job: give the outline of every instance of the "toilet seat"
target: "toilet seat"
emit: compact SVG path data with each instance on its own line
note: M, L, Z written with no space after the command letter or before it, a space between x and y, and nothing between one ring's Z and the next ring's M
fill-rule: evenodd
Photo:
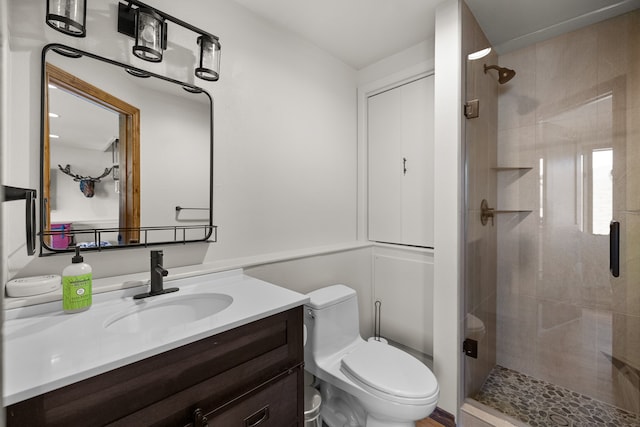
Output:
M372 341L361 344L353 351L342 358L340 370L350 379L364 389L375 395L394 402L412 405L421 405L437 400L439 391L436 378L430 370L416 358L398 349L386 344Z

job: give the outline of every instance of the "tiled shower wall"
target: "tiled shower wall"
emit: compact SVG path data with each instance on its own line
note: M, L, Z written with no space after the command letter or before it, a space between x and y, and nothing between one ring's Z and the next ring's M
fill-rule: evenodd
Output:
M498 91L496 74L484 74L483 64L497 64L497 54L493 52L481 59L473 60L466 60L467 55L490 46L487 39L467 6L463 3L463 31L462 38L466 79L465 86L465 100L479 100L479 117L465 120L465 159L467 176L466 183L466 207L467 223L465 249L465 337L478 341L478 359L464 357L465 396L472 396L477 393L496 362L496 259L497 253L496 228L490 224L483 226L480 220L480 207L482 199L487 199L493 208L496 203L496 193L497 119L498 107L497 101Z
M498 209L531 210L531 213L499 214L496 223L498 232L497 299L497 363L501 365L579 392L634 412L640 411L640 138L640 10L500 56L500 65L515 69L517 74L512 81L498 88L498 166L529 167L533 169L497 172ZM608 212L594 209L607 194L598 189L595 181L606 183L607 175L613 190L613 217L621 222L622 232L620 277L616 279L609 274ZM598 170L592 155L612 152L613 173Z

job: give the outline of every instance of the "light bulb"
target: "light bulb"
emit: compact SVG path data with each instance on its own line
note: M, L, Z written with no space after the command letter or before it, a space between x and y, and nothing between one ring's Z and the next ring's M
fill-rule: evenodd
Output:
M154 44L155 40L155 26L150 24L146 24L143 28L140 34L140 38L145 41L145 42L150 44Z

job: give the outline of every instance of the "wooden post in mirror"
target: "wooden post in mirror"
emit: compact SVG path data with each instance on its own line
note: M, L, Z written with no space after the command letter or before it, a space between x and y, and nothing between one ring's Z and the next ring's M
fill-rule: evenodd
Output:
M44 223L43 230L51 230L51 167L58 167L51 164L50 118L49 111L49 91L51 85L99 106L118 115L119 129L119 183L120 187L119 196L119 210L118 227L120 231L119 235L123 243L139 243L140 209L140 110L124 101L54 65L46 62L45 67L43 134L43 158L42 162L44 211L42 215ZM42 239L47 245L51 246L51 238Z

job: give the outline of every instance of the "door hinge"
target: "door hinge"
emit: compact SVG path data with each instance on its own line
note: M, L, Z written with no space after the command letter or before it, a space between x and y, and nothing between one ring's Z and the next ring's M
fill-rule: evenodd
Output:
M467 338L463 342L463 351L465 355L476 359L478 358L478 342L475 340Z
M477 118L479 115L479 102L478 98L473 100L467 101L464 106L464 114L467 119Z

